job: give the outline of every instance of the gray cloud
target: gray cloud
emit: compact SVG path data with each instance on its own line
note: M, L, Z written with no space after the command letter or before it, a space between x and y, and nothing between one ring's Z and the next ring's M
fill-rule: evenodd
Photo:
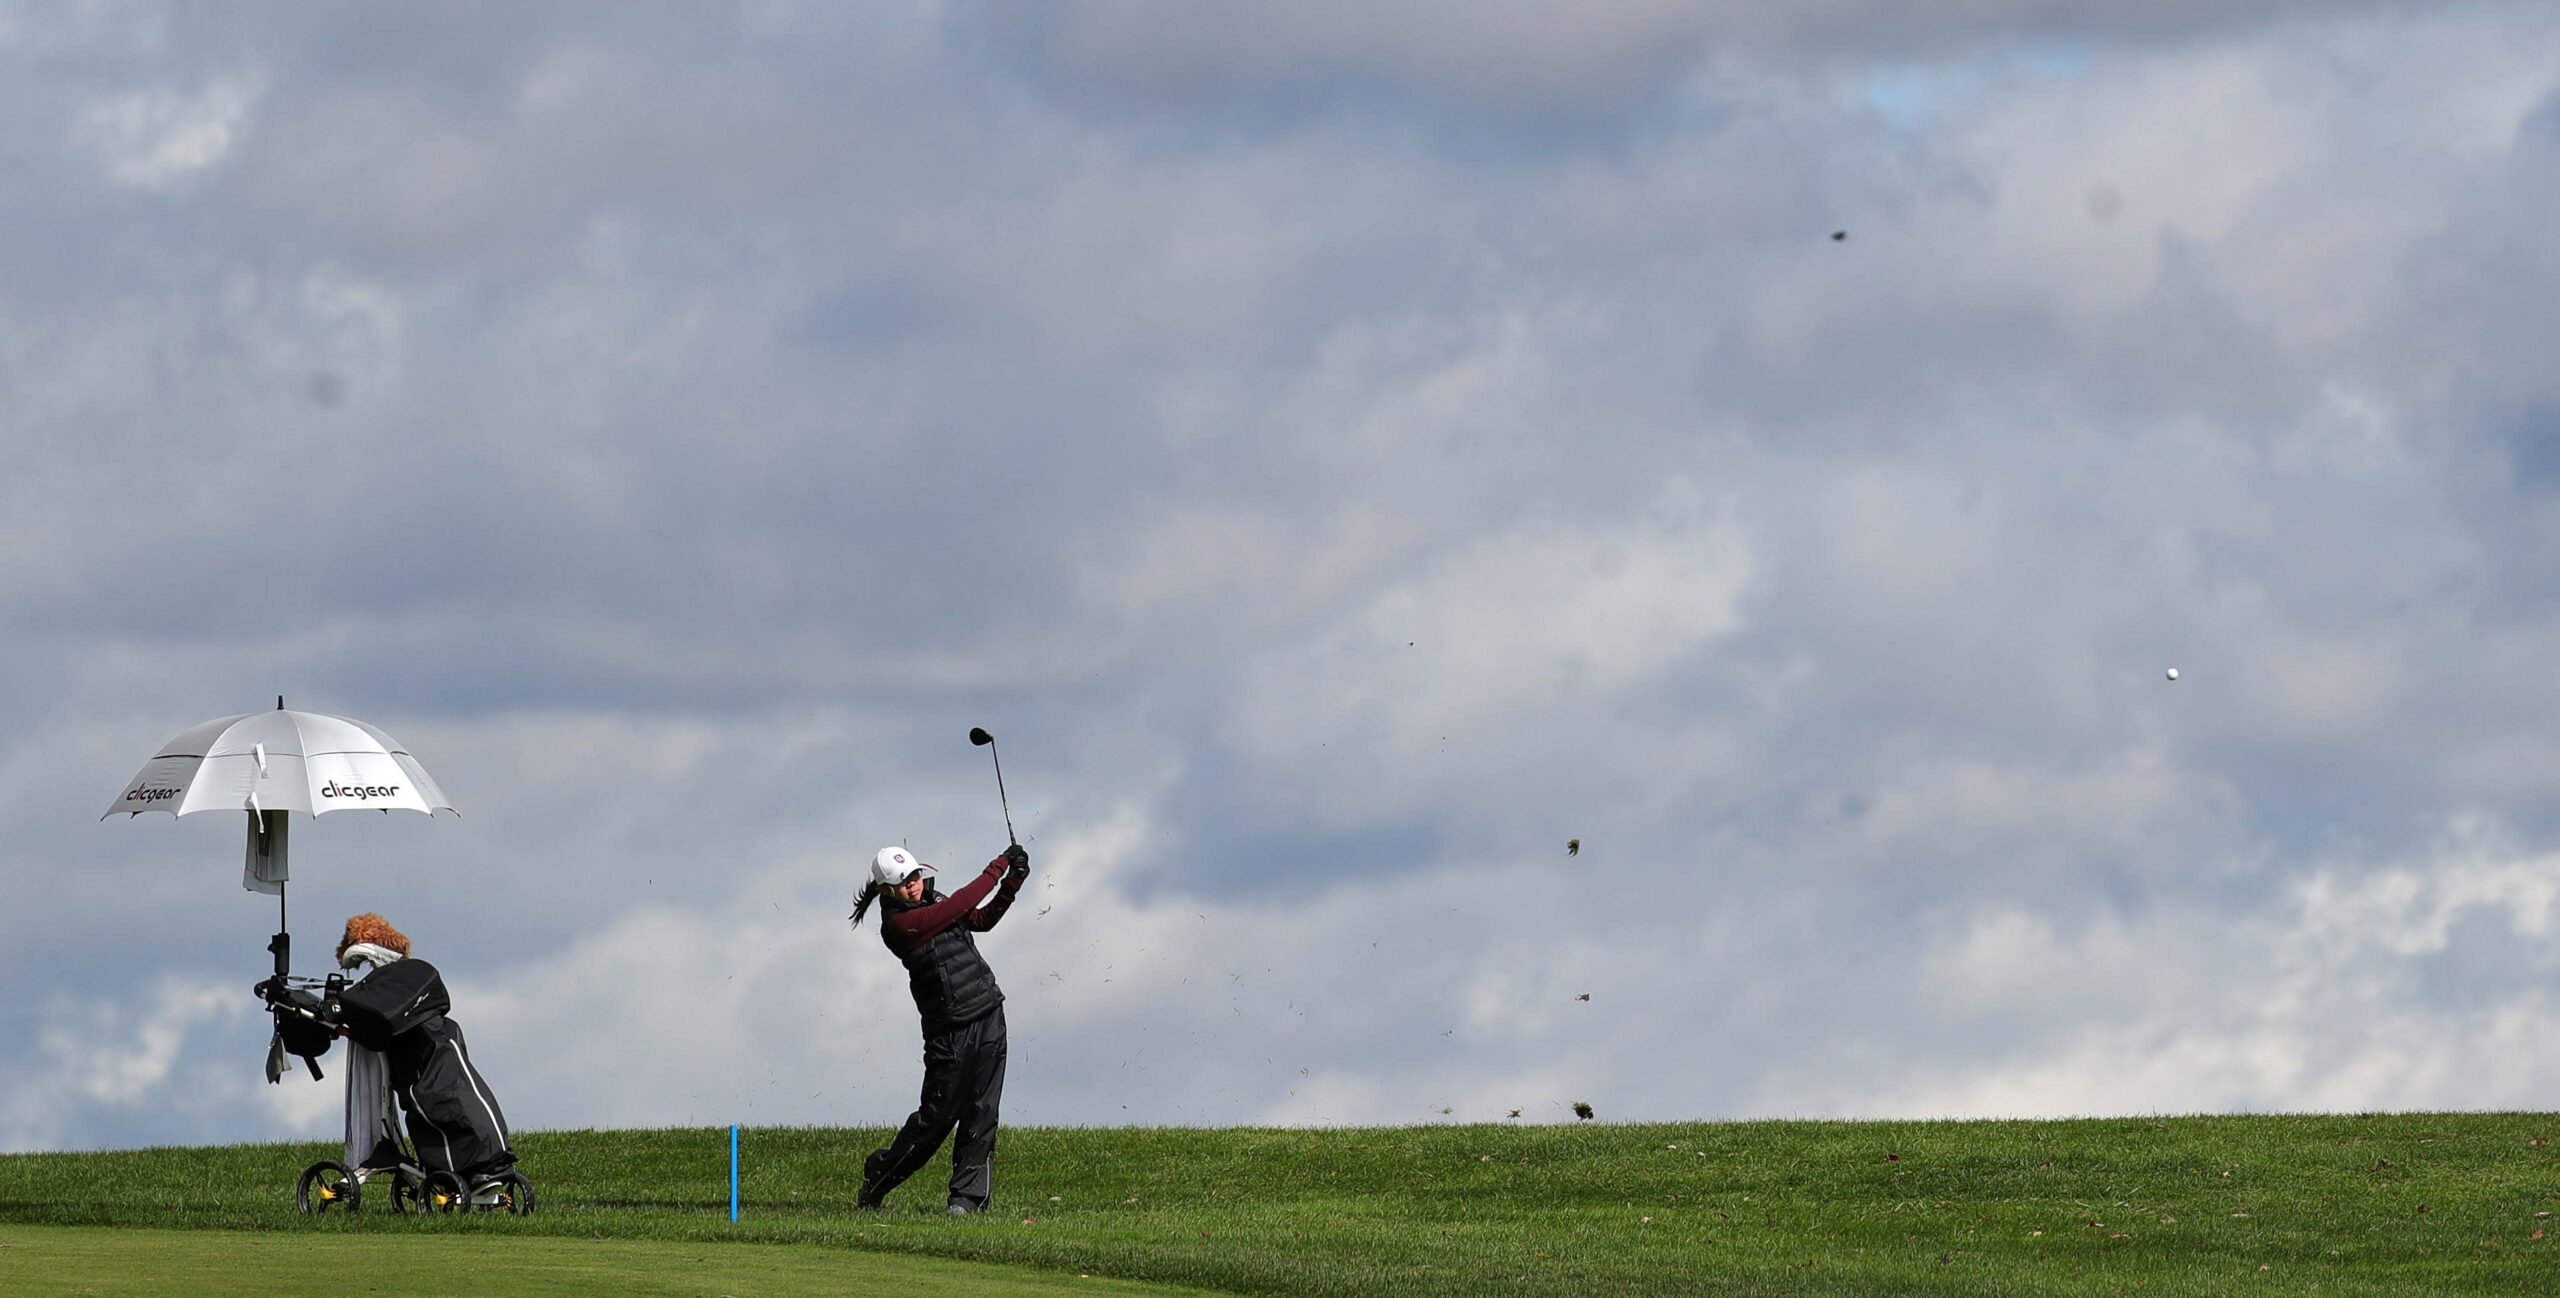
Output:
M1367 96L1446 98L1476 109L1570 114L1622 108L1664 96L1707 64L1756 77L1776 66L1997 54L2080 53L2090 46L2226 39L2309 17L2331 24L2410 8L2387 0L2351 5L2180 2L2128 8L2060 0L1992 0L1916 5L1841 0L1785 5L1619 0L1564 9L1520 0L1456 7L1420 0L1378 3L1329 2L1274 9L1246 4L1186 4L1149 0L1091 0L1025 13L982 11L999 47L1017 49L1033 65L1079 87L1103 89L1155 102L1254 104L1267 110L1289 102Z
M889 840L965 870L1003 831L968 725L996 728L1040 882L988 949L1015 1000L1021 1116L1046 1121L1422 1121L1592 1100L1610 1117L2512 1104L2529 1092L2554 832L2548 447L2554 25L2522 7L2160 10L2143 30L2033 5L1943 10L1925 34L1836 5L1753 30L1735 10L1611 8L1544 48L1526 9L1423 52L1398 8L1108 35L1151 10L1064 9L1026 33L994 17L479 9L425 28L386 14L201 16L141 7L8 28L0 96L40 128L0 209L0 410L18 466L1 486L1 817L20 834L0 941L1 1039L0 1142L20 1148L325 1130L326 1096L254 1084L259 1028L241 1010L273 911L235 888L236 823L89 820L153 745L193 721L272 700L366 717L412 744L466 814L319 821L297 836L296 925L309 949L348 911L386 909L454 971L464 1020L512 1112L533 1123L885 1120L912 1085L911 1023L888 959L842 925L860 860ZM1164 119L1149 87L1263 104ZM1323 68L1402 88L1336 97L1294 79ZM1097 79L1146 92L1101 113L1060 88Z

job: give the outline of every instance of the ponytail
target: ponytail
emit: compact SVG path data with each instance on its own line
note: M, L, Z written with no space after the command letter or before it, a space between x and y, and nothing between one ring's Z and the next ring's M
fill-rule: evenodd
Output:
M849 917L851 924L858 929L860 922L881 890L880 885L875 881L867 883L858 899L854 910Z

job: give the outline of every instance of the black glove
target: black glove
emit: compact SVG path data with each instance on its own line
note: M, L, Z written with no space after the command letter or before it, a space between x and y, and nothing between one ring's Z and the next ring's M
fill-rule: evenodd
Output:
M1008 864L1008 877L1017 880L1026 878L1029 870L1029 856L1027 850L1018 843L1014 843L1007 848L1002 857Z

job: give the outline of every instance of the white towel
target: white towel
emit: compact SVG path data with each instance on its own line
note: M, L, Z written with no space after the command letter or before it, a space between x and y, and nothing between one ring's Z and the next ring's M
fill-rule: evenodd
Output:
M400 1146L400 1124L389 1081L387 1062L380 1053L348 1042L345 1161L349 1169L386 1166L391 1160L388 1155Z
M289 813L280 811L261 811L254 808L255 798L252 794L253 809L249 810L243 880L243 889L281 897L288 880Z
M389 1079L387 1062L380 1053L360 1046L349 1038L347 1066L345 1165L351 1169L384 1165L385 1141L393 1151L400 1148L400 1120ZM342 967L358 971L356 982L376 968L402 959L400 953L369 943L352 944L342 956Z

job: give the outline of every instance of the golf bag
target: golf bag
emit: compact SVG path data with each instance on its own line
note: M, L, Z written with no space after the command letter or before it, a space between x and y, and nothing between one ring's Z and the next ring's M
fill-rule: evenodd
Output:
M405 959L379 967L361 979L336 991L335 1016L349 1038L368 1049L389 1054L397 1038L450 1010L450 1000L437 969L424 960Z
M493 1174L514 1164L509 1129L491 1090L470 1060L462 1031L445 1013L451 1004L438 972L428 962L412 958L389 964L337 993L338 1017L352 1041L378 1051L388 1067L390 1086L406 1118L410 1141L424 1167L468 1177Z

